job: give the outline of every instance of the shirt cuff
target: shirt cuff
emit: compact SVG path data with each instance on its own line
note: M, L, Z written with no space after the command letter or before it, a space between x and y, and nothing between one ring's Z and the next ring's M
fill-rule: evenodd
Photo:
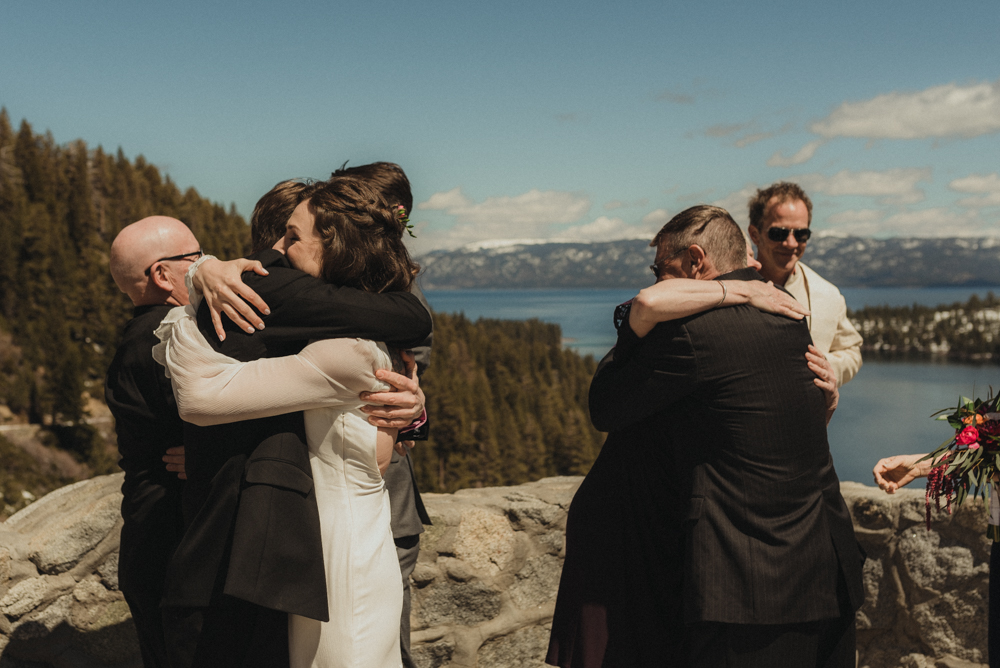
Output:
M202 294L196 290L193 284L193 277L203 263L210 259L218 259L212 255L203 255L191 265L185 275L185 283L188 293L189 302L196 311L200 305L202 298Z
M420 417L409 425L400 429L400 433L406 433L417 429L427 423L427 413L425 408Z

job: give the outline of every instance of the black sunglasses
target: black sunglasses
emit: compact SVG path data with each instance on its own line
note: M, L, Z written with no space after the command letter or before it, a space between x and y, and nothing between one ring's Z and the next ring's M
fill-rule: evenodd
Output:
M768 228L767 235L768 239L775 242L784 242L787 238L789 233L793 234L796 241L800 243L805 243L811 238L811 230L808 228L795 228L773 227Z
M149 276L152 268L155 264L160 262L181 260L190 258L193 261L198 259L205 254L203 252L200 248L198 251L161 258L157 260L147 268L145 269L144 274L145 276Z

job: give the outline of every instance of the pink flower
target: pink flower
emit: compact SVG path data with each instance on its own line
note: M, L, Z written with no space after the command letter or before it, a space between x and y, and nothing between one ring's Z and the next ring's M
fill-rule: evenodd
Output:
M976 443L970 444L968 447L969 450L976 450L980 448L981 447L979 443L978 442Z
M967 426L956 436L956 443L959 445L970 445L978 442L979 438L979 434L976 428L971 426Z

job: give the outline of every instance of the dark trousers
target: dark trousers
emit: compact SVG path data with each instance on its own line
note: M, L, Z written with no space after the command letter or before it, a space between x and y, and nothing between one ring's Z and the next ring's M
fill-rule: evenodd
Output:
M210 608L163 608L165 632L172 668L286 668L289 664L288 633L288 613L269 609L225 595L219 595Z
M400 643L403 668L417 668L410 654L410 612L411 606L410 577L415 567L419 553L419 543L420 537L419 535L401 537L394 540L401 571L403 592L403 604L400 625Z
M856 643L855 616L851 613L840 618L799 624L783 625L746 625L711 623L696 623L688 627L690 648L688 668L773 668L777 666L784 668L854 668L856 664Z
M990 668L1000 668L1000 548L995 541L991 549L989 590L988 639L988 655ZM993 572L998 574L996 578L992 577Z

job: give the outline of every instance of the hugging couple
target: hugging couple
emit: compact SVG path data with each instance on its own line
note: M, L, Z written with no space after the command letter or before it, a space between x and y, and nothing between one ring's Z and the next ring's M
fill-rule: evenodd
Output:
M412 200L404 173L389 162L338 171L325 183L281 182L259 201L252 219L253 255L227 264L203 255L191 231L174 219L155 217L125 227L112 248L112 275L137 307L108 376L108 402L116 416L125 472L120 580L138 629L145 665L347 667L408 665L408 574L415 564L422 523L429 523L414 486L407 446L426 420L416 367L427 359L432 324L426 303L412 293L417 269L402 241ZM149 326L132 326L146 316L156 317L155 339L145 348L160 365L153 370L169 378L165 401L143 397L140 374L122 370L143 365L122 353L138 335L150 339ZM142 445L130 436L152 428L180 435L184 451L174 448L163 458L187 480L163 482L162 472L136 465ZM173 406L177 412L151 410L127 412L128 404ZM391 506L386 484L394 474L397 498ZM423 360L415 360L409 349L424 345ZM145 458L164 453L174 436Z

